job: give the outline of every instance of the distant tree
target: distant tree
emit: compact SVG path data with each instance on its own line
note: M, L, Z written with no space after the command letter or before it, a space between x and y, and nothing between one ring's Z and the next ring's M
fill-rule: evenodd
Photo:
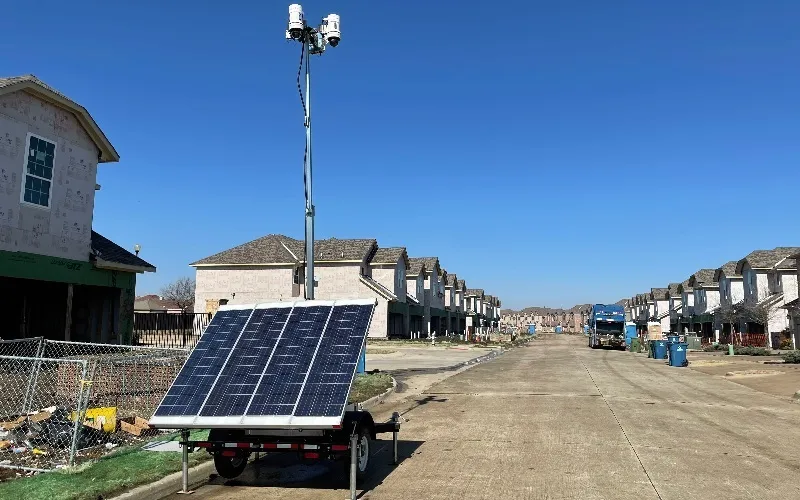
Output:
M187 277L179 279L163 288L161 294L164 299L174 302L178 308L185 312L193 309L194 305L196 284L194 279Z
M771 347L771 341L769 327L769 322L775 318L776 318L779 313L778 309L769 307L769 305L761 304L756 304L743 309L743 316L746 321L759 324L763 326L766 337L766 342L767 348Z
M720 308L721 309L717 312L723 324L729 324L731 328L730 329L731 334L730 342L733 342L734 336L736 333L736 327L743 315L741 308L735 305L727 305Z

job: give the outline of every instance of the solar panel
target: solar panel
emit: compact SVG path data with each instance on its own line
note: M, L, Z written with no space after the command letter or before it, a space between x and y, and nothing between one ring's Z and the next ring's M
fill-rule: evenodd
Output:
M362 300L308 301L261 304L253 306L224 306L217 312L151 420L151 425L164 428L203 428L226 427L263 428L288 427L325 428L340 424L359 357L363 348L376 300Z

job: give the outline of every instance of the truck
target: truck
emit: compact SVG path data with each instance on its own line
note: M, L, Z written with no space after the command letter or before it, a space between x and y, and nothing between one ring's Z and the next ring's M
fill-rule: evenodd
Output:
M625 313L622 306L614 304L609 305L603 304L594 304L591 310L588 324L589 328L589 347L594 349L606 346L620 348L624 349L626 344L625 339Z

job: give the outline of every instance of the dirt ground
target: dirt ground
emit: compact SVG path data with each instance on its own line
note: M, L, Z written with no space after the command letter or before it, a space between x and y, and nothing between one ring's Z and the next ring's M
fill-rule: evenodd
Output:
M800 390L800 364L771 364L781 358L753 356L736 356L732 358L726 355L703 353L691 353L688 358L690 362L689 366L693 370L730 381L755 390L783 398L793 398L796 392ZM766 372L768 373L743 373L743 372Z

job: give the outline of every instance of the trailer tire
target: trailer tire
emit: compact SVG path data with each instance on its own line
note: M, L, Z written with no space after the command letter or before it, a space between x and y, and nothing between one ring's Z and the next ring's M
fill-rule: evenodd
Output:
M357 456L356 479L359 484L364 480L367 475L369 468L372 441L370 431L365 427L359 427L358 434L358 451ZM350 470L350 454L348 453L344 465L345 478L349 478Z
M244 470L248 464L249 454L238 455L234 457L225 457L218 453L213 455L215 467L219 475L227 479L233 479L239 476Z

